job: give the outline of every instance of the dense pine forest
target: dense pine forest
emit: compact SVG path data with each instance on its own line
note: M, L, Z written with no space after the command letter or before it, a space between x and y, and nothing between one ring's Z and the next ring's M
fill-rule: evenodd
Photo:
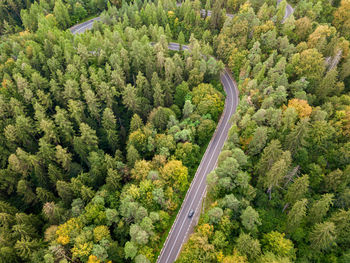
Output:
M333 263L346 263L350 261L350 0L296 0L287 2L294 8L294 13L284 19L286 2L251 0L186 1L180 5L173 0L145 1L66 0L14 1L6 0L0 4L0 127L0 262L129 262L142 263L155 262L222 113L225 102L225 94L220 81L220 74L226 66L238 84L240 102L216 169L207 176L208 191L204 204L205 209L194 232L185 244L177 262L268 263L308 262ZM89 32L74 35L68 30L71 25L98 15L100 19ZM167 46L171 42L188 45L190 50L170 51Z

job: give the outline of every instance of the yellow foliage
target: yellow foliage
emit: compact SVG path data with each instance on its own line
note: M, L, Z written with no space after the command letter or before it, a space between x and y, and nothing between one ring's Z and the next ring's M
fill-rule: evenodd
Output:
M30 59L33 55L33 48L31 46L27 46L26 49L26 54Z
M173 186L169 186L166 188L165 195L168 200L166 202L166 206L167 210L174 211L176 210L178 206L177 202L175 202L173 201L174 197L174 191L172 187Z
M245 256L241 256L235 248L234 251L233 255L225 257L223 261L221 262L226 263L248 263L248 261L246 257Z
M134 199L138 200L140 197L140 195L139 188L137 187L138 186L133 184L127 189L126 194L126 195L130 196Z
M349 41L342 37L342 39L341 37L337 43L335 50L339 50L339 49L343 51L342 56L342 58L344 58L348 57L350 49L350 43Z
M329 37L335 34L336 33L336 29L334 27L330 27L327 25L319 25L312 34L309 35L308 44L309 48L316 48L322 43L326 44L325 43Z
M78 258L85 257L89 256L93 247L93 243L91 242L86 242L88 243L76 244L75 244L73 248L71 250L73 257L74 258Z
M102 226L98 226L93 230L94 236L95 243L96 242L98 242L102 240L103 239L110 239L110 232L108 227L104 225L100 225Z
M342 133L343 136L350 137L350 106L348 106L344 109L346 110L338 111L336 112L336 116L339 121L339 124L337 125L340 129Z
M150 262L154 262L155 260L154 261L155 254L154 256L154 251L151 247L147 246L142 247L139 251L139 254L141 254L145 256Z
M265 33L271 30L275 29L275 27L274 23L270 20L268 20L265 24L257 26L254 27L253 32L254 30L254 35L255 37L259 37L262 33Z
M249 1L248 1L242 5L241 6L239 12L239 13L243 14L241 13L244 13L248 12L251 7L251 5Z
M165 165L161 171L161 175L165 182L170 184L174 186L174 188L183 191L185 190L188 184L188 171L187 167L184 166L181 161L175 160L171 160Z
M225 257L221 249L220 251L216 253L216 257L218 262L221 263L222 263Z
M31 33L27 30L24 31L20 32L19 31L19 35L22 37L27 36Z
M249 145L253 138L253 136L251 136L247 138L240 137L240 144L241 144L243 149L246 150L247 150Z
M173 17L175 14L173 11L168 11L168 17Z
M88 259L88 263L99 263L102 261L98 260L98 258L94 255L90 255Z
M306 100L296 99L289 100L288 107L294 107L296 110L300 118L308 117L310 116L312 112L312 108L308 103Z
M69 243L70 239L68 235L60 235L59 237L58 235L57 242L63 245L67 245Z
M7 87L7 79L3 79L2 84L2 86L5 90Z
M78 218L71 218L66 222L58 227L56 233L58 237L57 238L57 242L63 245L67 245L70 241L70 238L73 237L77 236L80 231L82 227L82 224Z
M14 63L14 59L12 58L8 58L6 62L6 64L13 64Z
M300 76L306 77L308 81L314 82L320 81L323 75L325 70L324 59L323 55L316 49L306 49L299 54L295 54L292 58L292 63L295 67L295 72Z
M142 151L147 143L147 139L145 134L139 129L133 132L129 135L129 144L135 145L134 146L138 151Z
M131 173L132 177L136 180L141 181L146 179L150 170L151 170L151 163L145 160L138 160L137 162L136 160L134 167L131 171Z
M212 236L214 227L212 225L208 224L203 224L199 226L198 225L197 233L198 233L203 236L207 236L208 238Z
M339 29L343 29L344 31L350 28L350 0L342 0L340 5L338 9L333 13L334 17L333 24Z

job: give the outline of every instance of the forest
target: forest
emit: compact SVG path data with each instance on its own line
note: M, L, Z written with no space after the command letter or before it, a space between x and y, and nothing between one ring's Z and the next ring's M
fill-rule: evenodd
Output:
M195 232L186 244L177 262L256 262L267 263L310 262L345 263L350 261L350 145L349 141L350 101L349 91L350 77L349 35L350 29L350 1L289 1L295 12L283 22L283 2L278 6L262 1L241 1L238 11L232 20L227 20L213 42L217 56L231 69L238 84L240 95L240 103L232 122L230 133L219 159L218 167L208 175L209 190L205 203L206 211L202 216Z
M0 262L64 263L69 262L127 262L144 263L155 262L224 108L225 96L219 77L225 65L232 73L240 92L240 102L217 167L207 177L208 191L205 201L205 209L194 232L184 246L177 262L269 263L308 262L350 263L350 48L350 0L295 0L287 2L294 8L294 13L284 20L286 2L251 0L186 1L178 6L174 0L152 1L57 0L23 1L6 0L0 6L0 127ZM84 34L72 35L69 26L98 15L102 19ZM191 51L168 51L169 42L188 44ZM211 16L201 13L201 9L212 10ZM226 17L226 12L234 15L232 19Z

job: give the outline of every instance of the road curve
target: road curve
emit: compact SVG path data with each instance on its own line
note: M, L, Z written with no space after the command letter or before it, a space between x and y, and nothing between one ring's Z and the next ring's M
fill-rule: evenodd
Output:
M92 29L93 23L96 21L100 21L101 19L101 17L96 17L80 24L74 25L74 26L70 28L71 33L74 34L78 34L83 33L87 30L88 30ZM294 11L293 7L287 3L285 14L282 24L285 20L285 19L289 17ZM211 16L212 12L213 11L202 9L201 8L200 12L202 16L206 16L205 15L207 11L207 16ZM228 18L232 18L235 16L232 14L227 13L226 15ZM283 0L277 0L277 6L281 1ZM181 3L180 3L175 4L179 7L180 5L181 7Z
M92 29L93 23L96 21L100 21L101 19L101 17L95 17L85 22L75 25L74 26L70 28L71 33L74 34L78 34L83 33L87 30L88 30Z
M284 22L294 11L293 7L289 4L287 3L284 17L283 18L282 23L284 23ZM277 0L277 5L279 5L282 0Z
M92 29L93 23L96 21L100 21L101 19L101 17L96 17L80 24L74 25L74 26L70 28L71 33L74 34L78 34L83 33L87 30L88 30ZM206 12L206 10L201 8L200 13L203 17L204 16ZM213 11L208 10L207 12L207 16L211 16L212 12ZM233 14L227 14L225 15L229 18L233 18ZM181 7L181 3L180 3L175 4L179 7L180 5Z
M231 126L230 121L231 117L235 112L239 101L238 94L238 90L235 82L230 75L226 68L221 74L220 79L226 93L226 98L224 110L215 132L197 169L197 171L183 202L161 252L158 258L157 263L163 263L174 262L180 253L182 245L187 237L190 228L193 224L193 218L200 213L201 204L207 188L206 179L207 175L215 168L218 157L226 140L229 130ZM180 45L176 43L170 43L168 48L172 50L180 50ZM187 216L192 208L195 212L194 217L190 218ZM184 45L183 44L182 49L188 49L188 46Z
M239 93L235 82L226 68L221 74L220 79L226 93L226 98L224 110L215 132L197 169L197 171L183 202L166 240L164 245L158 258L156 263L171 263L176 260L187 237L190 229L194 224L194 218L199 215L202 201L205 194L207 186L206 181L207 176L216 166L217 160L226 139L231 126L230 121L231 116L235 113L239 99L238 97ZM73 34L82 33L92 28L93 22L101 18L97 17L80 24L76 25L70 29ZM294 10L288 3L283 21L293 13ZM169 43L168 49L177 51L181 49L179 43ZM188 214L192 209L195 211L194 216L189 219ZM182 50L189 50L188 46L182 44ZM232 18L233 14L227 14L227 18ZM205 14L205 10L201 10L201 15ZM211 11L208 11L207 15L211 16ZM281 0L277 0L278 4Z

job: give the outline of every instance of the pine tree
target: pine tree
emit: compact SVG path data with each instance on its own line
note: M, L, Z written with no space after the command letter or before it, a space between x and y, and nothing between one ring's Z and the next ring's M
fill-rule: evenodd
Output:
M154 89L153 102L154 100L154 107L164 106L164 96L165 96L162 88L159 83L157 83Z
M309 221L313 223L320 223L322 220L326 215L328 211L333 204L334 196L334 194L331 194L330 193L322 195L321 199L314 202L310 208L308 218L309 216Z
M143 126L143 122L141 118L138 116L140 115L134 114L130 122L130 133L131 133L137 130L142 128Z
M289 186L287 192L285 196L285 201L287 202L287 206L289 203L292 207L295 203L295 202L303 198L304 198L308 191L309 185L309 177L308 175L304 175L300 177L299 177L296 179L295 179L294 183Z
M287 219L287 230L290 232L299 227L306 215L306 207L308 200L306 199L301 199L294 204L288 214Z
M330 222L323 222L325 223L320 223L315 225L313 230L310 234L311 247L316 250L318 251L320 250L324 251L330 249L334 244L335 246L336 236L335 227L334 223Z

